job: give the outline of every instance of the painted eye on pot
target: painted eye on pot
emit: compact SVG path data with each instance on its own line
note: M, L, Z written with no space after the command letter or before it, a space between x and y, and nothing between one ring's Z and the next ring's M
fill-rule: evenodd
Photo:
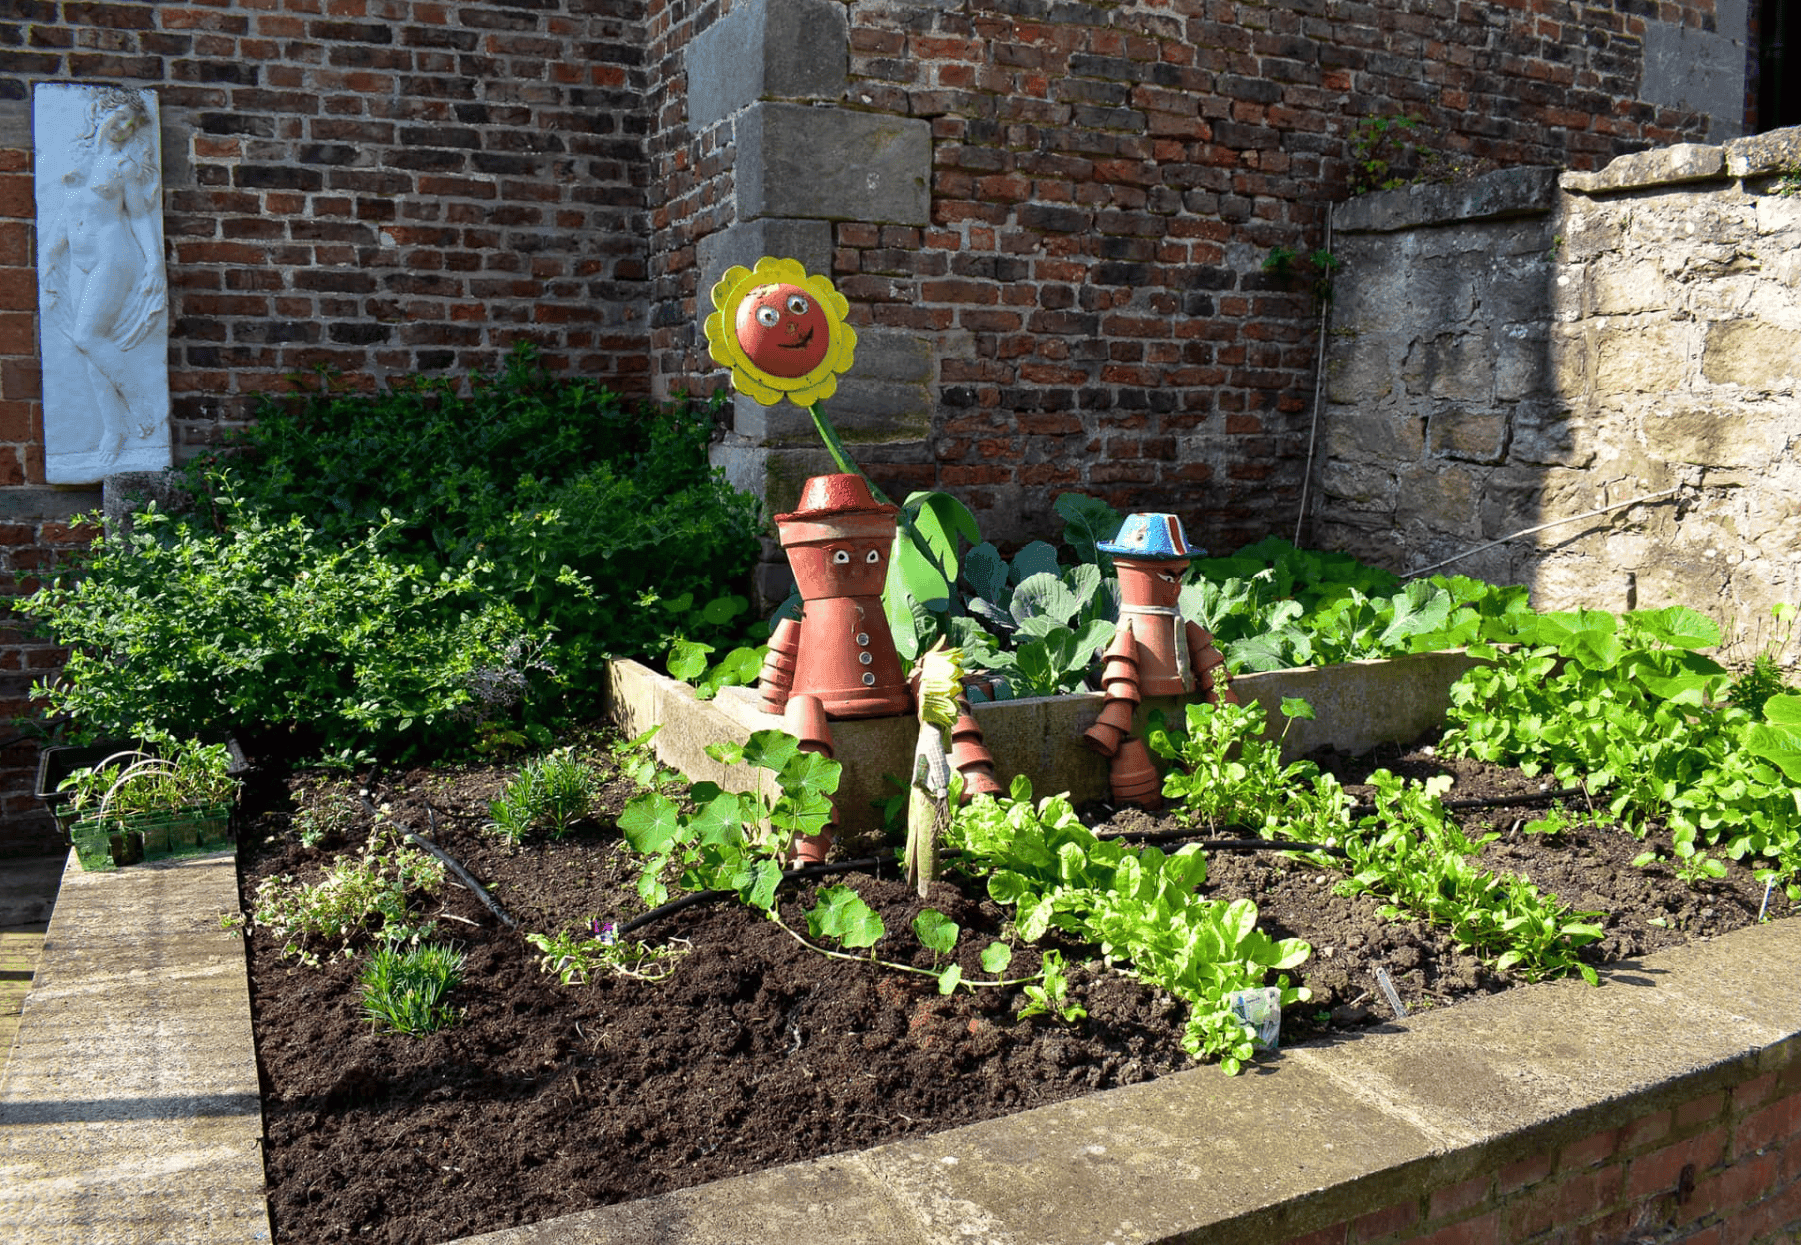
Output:
M880 559L879 551L872 549L866 554L866 563L873 565L879 563Z
M765 327L772 328L779 324L780 314L775 307L764 306L757 309L755 314L758 323Z
M804 296L797 294L791 294L786 301L786 308L792 314L798 316L805 315L810 309L810 303Z
M834 564L845 565L850 562L850 553L846 550L836 550L831 557Z

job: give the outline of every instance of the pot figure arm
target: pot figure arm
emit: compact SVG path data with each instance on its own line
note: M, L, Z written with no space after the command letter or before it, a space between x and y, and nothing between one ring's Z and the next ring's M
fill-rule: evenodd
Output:
M1185 620L1185 638L1191 661L1191 667L1196 673L1197 687L1207 703L1239 704L1239 698L1230 685L1230 677L1225 665L1225 659L1216 646L1210 633L1194 620Z
M1105 699L1099 719L1084 734L1084 744L1103 757L1114 758L1125 740L1131 735L1134 714L1142 698L1139 671L1139 654L1131 617L1122 622L1104 656L1101 680Z
M768 652L759 673L758 686L763 711L772 714L783 714L792 688L796 661L800 642L800 623L795 618L784 618L771 634L768 644Z

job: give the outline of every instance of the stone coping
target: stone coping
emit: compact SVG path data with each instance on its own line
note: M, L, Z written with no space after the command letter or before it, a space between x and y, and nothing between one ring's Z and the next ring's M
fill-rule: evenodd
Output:
M1801 923L1789 921L1751 928L1611 967L1598 988L1574 980L1526 987L1267 1057L1235 1079L1210 1066L917 1139L772 1169L655 1197L463 1239L458 1245L721 1245L777 1240L787 1245L943 1245L974 1241L1011 1245L1094 1245L1201 1239L1212 1245L1265 1245L1456 1184L1779 1067L1793 1058L1801 1030L1801 1003L1791 985L1801 968Z
M1359 754L1386 743L1409 743L1443 721L1450 686L1477 661L1458 651L1236 676L1232 684L1242 698L1263 704L1271 735L1280 735L1286 759L1327 747ZM713 701L697 701L691 687L633 660L610 663L610 712L629 737L660 725L653 744L660 760L697 781L711 781L729 789L746 789L764 773L727 768L706 755L705 746L722 741L744 742L755 729L781 729L782 718L761 712L752 688L727 688ZM1018 773L1030 776L1037 796L1066 792L1078 803L1108 794L1107 762L1083 746L1082 734L1102 712L1104 696L1094 692L986 703L972 707L1003 785ZM873 804L893 792L883 776L909 773L917 737L917 723L908 716L832 723L837 759L847 762L835 801L841 829L873 829L881 824ZM1136 721L1141 730L1153 709L1178 722L1184 709L1180 697L1156 697L1140 706ZM1279 712L1282 699L1304 698L1316 716L1285 723Z
M262 1122L243 943L220 929L219 915L239 910L235 855L225 852L86 874L69 855L11 1057L0 1082L0 1239L14 1245L84 1242L168 1242L183 1245L235 1245L270 1240L261 1150Z

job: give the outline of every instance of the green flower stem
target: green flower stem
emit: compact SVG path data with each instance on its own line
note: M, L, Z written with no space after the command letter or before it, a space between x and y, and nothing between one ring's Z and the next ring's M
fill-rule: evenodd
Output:
M939 972L877 958L873 955L861 956L831 950L813 943L782 921L773 908L765 914L801 946L827 957L862 964L871 964L898 971L937 979ZM1034 974L1023 978L986 980L978 979L959 979L958 986L993 988L1029 984L1040 980L1043 974Z
M850 456L833 425L825 414L819 402L814 402L807 409L822 441L840 473L855 474L865 479L876 501L883 504L894 504L862 470Z

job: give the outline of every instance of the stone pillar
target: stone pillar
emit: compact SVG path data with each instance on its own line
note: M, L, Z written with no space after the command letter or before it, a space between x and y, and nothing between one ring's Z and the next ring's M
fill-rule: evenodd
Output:
M761 255L793 257L812 272L830 275L837 223L924 227L930 220L931 136L929 122L847 108L848 22L846 6L836 0L747 0L694 39L686 51L688 126L694 132L729 120L734 136L732 224L698 241L699 281L696 316L711 312L710 288L731 265L752 266ZM859 339L855 364L825 408L853 454L864 464L927 463L935 373L932 343L920 335L859 320L854 293L851 311ZM768 409L739 395L732 432L712 455L735 485L763 498L772 513L792 508L805 478L833 469L805 411L786 402ZM759 587L774 592L786 564L770 563Z

